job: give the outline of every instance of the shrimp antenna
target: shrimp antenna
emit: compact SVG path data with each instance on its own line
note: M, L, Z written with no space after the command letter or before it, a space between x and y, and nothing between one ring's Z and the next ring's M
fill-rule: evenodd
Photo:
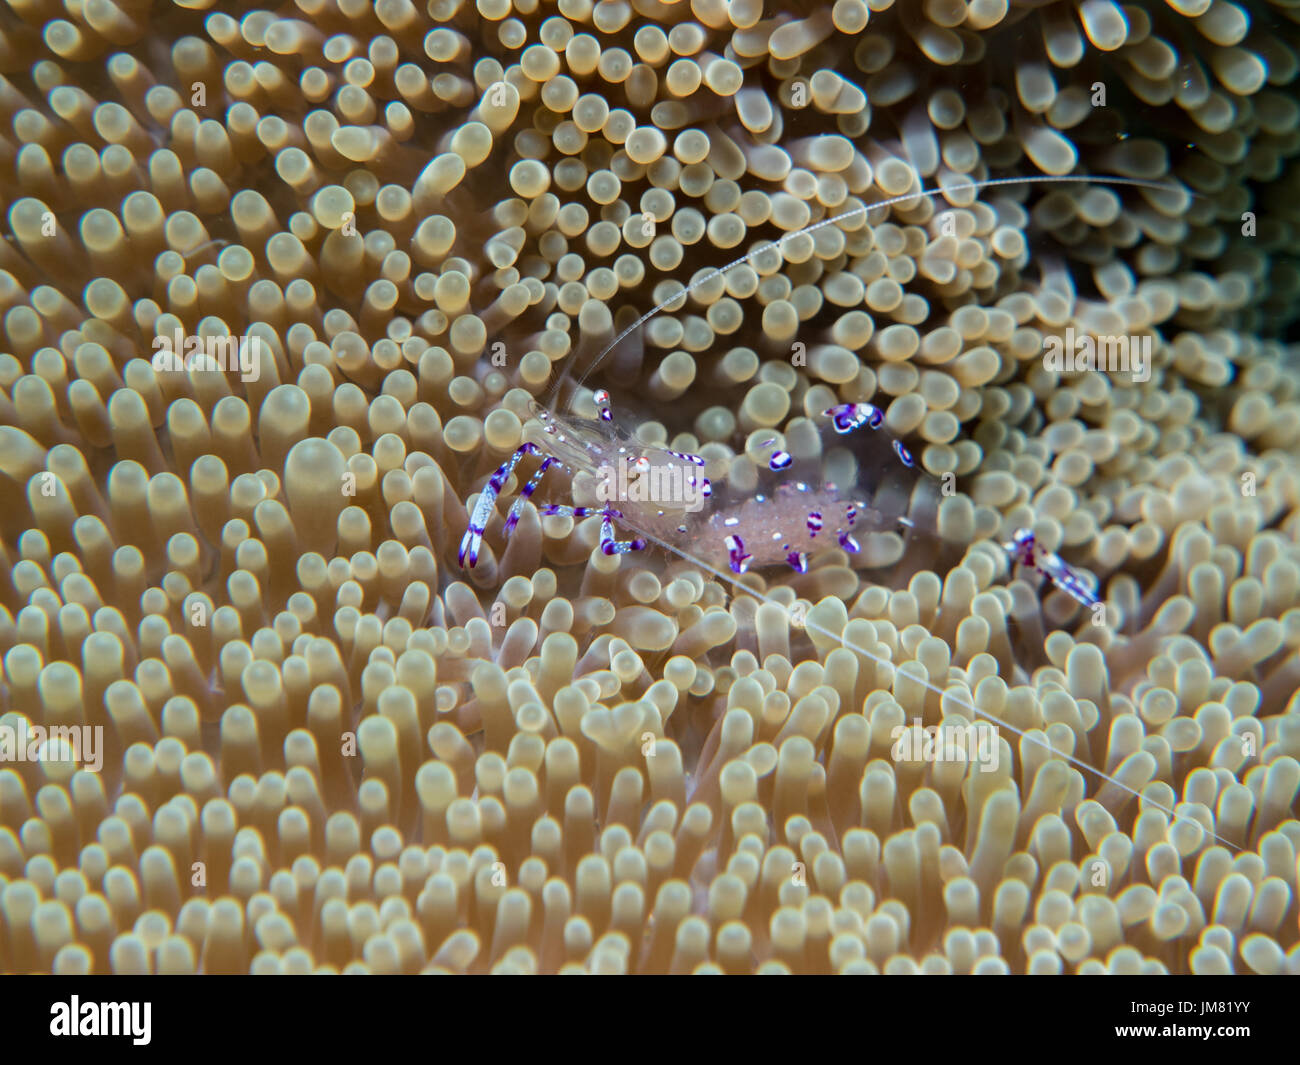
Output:
M941 688L926 678L912 677L926 689L992 723L998 730L1005 729L1028 743L1037 744L1051 758L1060 758L1112 786L1137 798L1146 807L1157 809L1170 817L1172 823L1189 820L1203 829L1209 837L1235 852L1240 852L1242 848L1205 827L1202 823L1163 804L1075 755L1052 747L1045 737L1035 735L993 715L949 689ZM638 527L624 517L619 520L645 538L732 587L740 594L749 595L763 603L786 609L785 605L764 593L739 581L735 577ZM809 615L802 621L804 627L880 665L899 665L862 646L843 633L834 632Z
M575 391L588 379L618 345L660 313L677 303L683 303L691 293L745 263L752 263L775 248L781 253L786 242L814 233L820 229L866 215L870 211L889 207L918 199L947 193L978 192L990 188L1053 183L1080 183L1138 187L1190 195L1184 187L1147 179L1115 176L1065 175L1032 175L979 180L913 191L868 204L863 204L841 214L815 222L799 230L784 234L775 241L762 242L744 255L721 267L711 270L644 314L621 332L599 354L574 382ZM548 397L547 407L554 410L563 381L562 373L553 386Z

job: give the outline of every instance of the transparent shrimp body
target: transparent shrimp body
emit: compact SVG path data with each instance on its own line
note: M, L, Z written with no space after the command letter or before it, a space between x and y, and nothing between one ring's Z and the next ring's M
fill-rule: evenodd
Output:
M639 437L622 412L612 410L604 391L594 394L600 417L591 420L536 410L539 430L532 439L575 472L574 495L591 505L576 508L577 516L607 516L615 524L709 566L738 574L777 566L804 572L826 551L842 551L855 567L874 568L897 566L911 546L936 547L936 514L940 496L938 480L922 472L906 447L883 427L883 413L870 403L840 404L810 417L794 417L780 430L759 428L732 449L713 443L701 455L677 451ZM574 508L552 506L543 510L557 514Z
M610 408L608 394L601 390L595 394L600 416L595 419L558 415L532 403L533 420L526 431L527 440L572 473L574 505L545 504L541 509L544 515L567 514L579 518L599 515L605 523L645 529L654 539L675 535L688 517L708 507L711 496L711 482L702 471L707 461L701 456L677 452L639 438ZM623 553L610 550L611 537L604 536L601 543L609 553ZM643 538L632 549L645 547Z
M872 404L840 404L808 418L794 418L780 434L760 430L749 435L744 451L731 460L717 493L718 503L701 533L714 550L719 542L726 551L727 566L734 571L785 563L802 573L817 553L832 548L846 553L855 567L876 568L898 565L909 547L933 547L940 494L937 480L922 472L908 449L882 427L884 414Z

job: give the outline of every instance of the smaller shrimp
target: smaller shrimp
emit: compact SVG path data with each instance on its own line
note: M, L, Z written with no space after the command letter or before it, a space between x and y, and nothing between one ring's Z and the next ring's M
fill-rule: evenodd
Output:
M1023 528L1016 531L1011 540L1003 545L1011 559L1012 565L1031 569L1046 577L1058 588L1065 592L1086 608L1092 609L1102 602L1093 588L1063 560L1057 554L1038 547L1034 533L1030 530Z

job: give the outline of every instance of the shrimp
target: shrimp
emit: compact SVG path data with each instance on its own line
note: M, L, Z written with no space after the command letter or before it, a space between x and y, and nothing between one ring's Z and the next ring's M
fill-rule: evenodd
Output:
M884 429L884 412L871 403L841 403L822 410L817 418L793 417L782 432L758 430L737 454L692 454L641 439L617 417L607 390L588 392L597 412L594 419L558 413L563 374L554 383L547 406L533 402L527 440L489 477L473 508L458 554L462 568L475 566L489 522L507 482L525 459L540 460L506 515L502 535L507 538L548 470L558 467L576 483L584 475L596 477L598 505L542 504L540 514L600 519L599 549L608 556L639 552L653 543L760 603L781 607L779 601L739 578L747 572L781 564L806 573L813 552L836 549L863 560L866 568L896 564L910 538L936 543L939 480L921 468L906 445ZM706 274L623 329L575 381L569 410L577 405L581 387L611 351L658 313L683 303L693 290L793 239L871 211L943 192L974 191L1000 186L1071 181L1133 186L1185 194L1182 188L1130 177L1036 177L996 179L905 194L819 221ZM1086 608L1101 603L1094 587L1057 555L1040 547L1030 529L1019 529L1003 547L1011 565L1035 571ZM1052 748L1040 733L1014 726L924 678L915 678L928 690L1045 752L1166 813L1174 823L1188 817L1071 753ZM888 659L806 615L801 626L888 668ZM1207 833L1233 851L1240 849L1215 833ZM655 485L677 486L678 491L653 491ZM620 527L632 535L618 539Z
M884 412L871 403L842 403L823 409L815 419L796 417L781 431L751 433L741 454L704 456L678 452L639 438L615 418L609 393L602 389L592 394L598 417L586 420L557 411L564 378L558 375L547 406L533 403L535 432L490 477L473 510L457 556L462 567L475 565L497 500L518 465L525 459L541 460L504 519L507 537L548 470L554 466L569 473L606 471L601 480L615 479L623 490L602 492L599 506L545 504L541 514L601 519L599 548L608 555L644 550L653 543L738 575L784 563L802 574L816 552L829 547L860 556L864 568L896 564L909 544L935 534L940 482L921 468L905 444L884 429ZM1167 184L1125 177L1036 176L978 181L912 192L856 208L759 245L731 263L708 272L625 328L574 382L572 406L586 381L618 345L663 310L682 305L691 292L764 255L783 254L786 243L826 227L923 197L1018 185L1083 181L1183 192ZM1055 554L1037 549L1031 532L1021 529L1006 547L1011 564L1034 570L1086 608L1100 602L1089 582ZM654 491L654 487L679 486L677 491ZM619 540L619 527L635 535Z

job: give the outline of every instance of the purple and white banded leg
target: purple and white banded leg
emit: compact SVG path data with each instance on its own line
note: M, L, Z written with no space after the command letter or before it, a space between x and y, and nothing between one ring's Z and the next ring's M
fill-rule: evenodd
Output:
M1022 528L1016 531L1011 541L1003 545L1010 556L1013 564L1029 568L1048 578L1054 586L1065 592L1086 608L1096 607L1101 601L1096 593L1073 568L1056 554L1039 547L1031 530Z
M522 490L519 497L513 505L506 520L505 533L507 537L518 522L523 503L533 492L549 467L560 461L553 456L547 455L531 442L520 445L492 475L478 499L459 547L458 558L460 566L473 568L477 562L485 530L503 488L519 463L526 456L541 457L543 461Z
M846 403L829 408L822 413L832 419L836 431L842 434L851 432L861 428L880 429L884 420L884 414L878 407L869 403Z
M823 411L824 415L831 418L836 431L841 434L852 432L864 427L874 430L880 429L884 422L884 414L881 409L870 403L852 403L838 405ZM914 467L917 462L908 448L900 440L892 440L892 447L899 460L907 467Z
M545 516L555 515L572 517L576 519L597 516L602 518L599 546L603 553L607 555L623 554L646 549L647 541L640 536L626 541L617 541L612 520L623 517L621 512L608 506L602 507L579 507L557 504L549 504L542 508L541 513Z
M526 483L509 511L504 527L504 536L508 538L521 516L524 503L529 499L550 466L559 462L557 458L548 455L544 457L538 468Z

